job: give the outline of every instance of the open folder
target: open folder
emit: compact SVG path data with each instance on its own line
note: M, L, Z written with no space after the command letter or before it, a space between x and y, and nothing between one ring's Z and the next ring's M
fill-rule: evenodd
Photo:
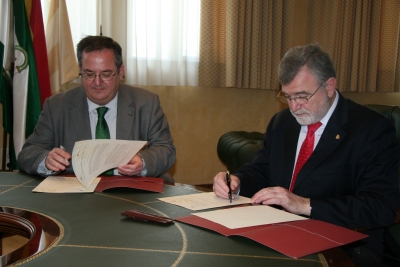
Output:
M173 219L168 217L161 216L136 210L127 210L120 215L135 220L147 221L166 224L176 221L211 230L219 233L225 236L242 236L253 240L261 244L269 247L283 254L293 258L298 258L336 247L348 244L362 239L367 237L367 235L345 228L325 222L321 221L304 218L296 218L297 215L291 214L281 210L274 211L274 217L276 217L277 212L287 213L287 215L279 215L275 218L256 220L252 218L243 218L242 222L238 224L234 223L227 223L222 219L208 215L207 213L217 213L225 210L216 210L208 212L198 213ZM254 210L252 206L228 208L235 213L237 218L243 216L243 209L250 209ZM265 205L264 207L268 214L271 207ZM273 221L281 221L278 223L269 223L265 224L268 220ZM246 227L242 227L239 225L253 225ZM252 217L258 216L255 213ZM284 221L288 219L293 221Z
M226 236L240 236L248 238L260 243L293 258L299 258L304 256L347 244L367 237L367 235L322 221L307 219L251 226L247 227L230 228L214 221L201 217L197 214L178 218L174 220L215 231ZM231 211L237 211L236 216L240 218L241 214L240 209L252 208L250 207L230 208ZM284 210L279 212L287 213Z
M95 192L101 192L108 189L120 187L138 189L143 190L160 193L164 192L164 178L144 177L140 177L118 176L114 176L112 177L102 177L95 190Z

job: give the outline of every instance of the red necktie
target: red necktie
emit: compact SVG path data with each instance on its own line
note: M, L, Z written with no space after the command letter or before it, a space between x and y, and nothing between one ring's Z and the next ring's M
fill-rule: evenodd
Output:
M290 187L289 191L292 192L294 187L297 176L297 175L302 167L308 159L312 153L314 148L315 131L323 124L321 122L317 122L317 123L309 125L308 126L308 130L307 135L305 139L302 144L297 160Z

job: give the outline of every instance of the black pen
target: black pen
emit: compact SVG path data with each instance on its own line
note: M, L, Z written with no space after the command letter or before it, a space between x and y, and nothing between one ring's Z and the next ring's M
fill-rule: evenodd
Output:
M226 182L229 189L229 194L228 192L230 203L232 203L232 192L230 184L231 183L230 174L228 170L226 173Z

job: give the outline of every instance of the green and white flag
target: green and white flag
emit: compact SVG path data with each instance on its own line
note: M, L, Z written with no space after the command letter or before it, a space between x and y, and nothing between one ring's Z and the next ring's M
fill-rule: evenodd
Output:
M15 32L14 41L14 50L15 64L13 82L13 111L14 109L13 130L15 152L17 156L21 150L26 138L32 133L36 124L41 111L40 91L39 89L37 72L30 28L24 0L14 0L14 28Z
M2 119L4 131L9 134L8 147L9 160L12 168L16 169L16 161L13 143L13 103L12 82L12 78L14 58L14 38L13 15L13 6L11 0L2 0L0 3L0 54L0 61L2 64L0 79L0 102L2 105ZM3 149L7 149L5 146Z

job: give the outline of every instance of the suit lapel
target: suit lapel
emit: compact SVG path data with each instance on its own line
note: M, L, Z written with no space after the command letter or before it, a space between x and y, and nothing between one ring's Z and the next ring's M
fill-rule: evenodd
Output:
M77 138L76 140L86 140L91 139L90 120L89 121L88 106L86 96L84 92L82 87L75 96L72 102L70 109L70 121L74 131Z
M134 102L131 96L125 92L122 85L120 85L118 96L117 120L116 139L123 140L132 140L134 137L133 128L135 108L134 106Z
M343 97L339 93L339 101L337 106L331 117L328 122L320 139L314 151L308 160L304 165L298 174L296 181L295 187L300 183L322 162L336 149L345 137L347 133L344 126L347 125L348 118L347 115L347 106Z

